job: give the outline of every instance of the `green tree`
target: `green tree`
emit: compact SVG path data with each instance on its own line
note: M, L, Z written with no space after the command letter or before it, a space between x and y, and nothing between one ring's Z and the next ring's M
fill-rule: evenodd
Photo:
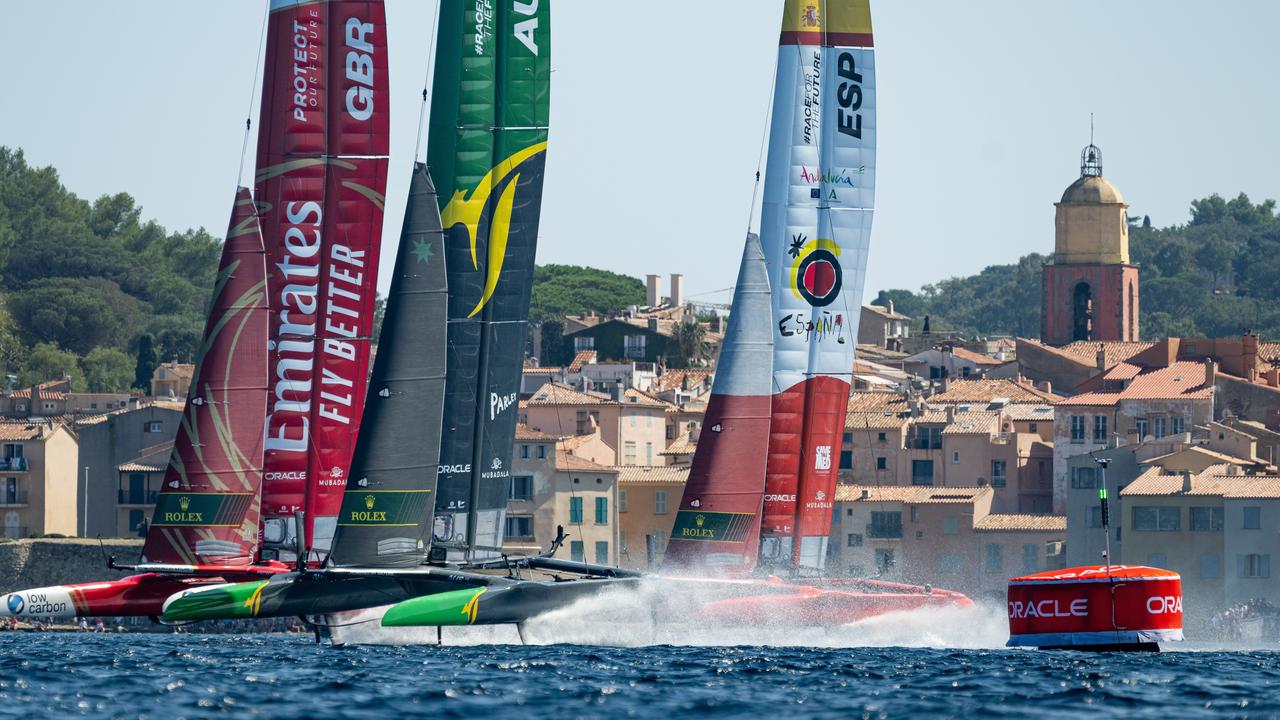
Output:
M673 328L668 363L672 368L688 368L700 363L707 355L706 328L698 322L683 322L678 324Z
M54 343L78 354L85 354L97 346L127 347L142 329L149 307L123 292L115 282L99 277L78 278L60 277L36 280L23 291L12 296L11 310L23 334L33 342Z
M631 305L642 305L645 300L643 283L638 279L602 270L577 266L555 264L536 267L531 296L530 322L562 319L567 315L588 313L592 311L603 314L616 314Z
M96 347L80 360L80 365L87 389L91 392L126 392L134 379L134 360L127 354L114 348L104 347Z
M157 357L154 347L153 337L149 334L144 334L139 338L134 369L133 388L150 392L152 376L157 365Z
M19 375L18 382L20 387L28 387L48 381L60 379L65 376L70 376L73 390L82 391L86 388L83 376L80 373L79 358L75 353L63 350L54 343L39 343L33 347L28 355L24 369Z

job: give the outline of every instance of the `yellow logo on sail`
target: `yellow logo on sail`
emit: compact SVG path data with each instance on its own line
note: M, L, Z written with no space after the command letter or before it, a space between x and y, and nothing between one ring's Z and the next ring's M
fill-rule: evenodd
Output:
M488 259L485 285L481 299L467 317L474 317L492 297L504 262L516 190L521 174L512 172L524 162L546 150L547 144L545 140L518 151L492 168L469 194L460 190L455 192L441 214L442 223L446 229L460 223L467 228L473 267L478 269L477 246L480 219L492 193L510 177L510 181L500 196L489 226L488 241Z
M469 601L462 608L461 614L468 617L468 624L474 624L476 620L478 608L478 599L487 589L482 587L477 589L475 593Z
M252 615L256 617L259 613L261 604L261 595L267 584L267 581L262 581L259 585L247 599L243 604L244 607L250 609Z

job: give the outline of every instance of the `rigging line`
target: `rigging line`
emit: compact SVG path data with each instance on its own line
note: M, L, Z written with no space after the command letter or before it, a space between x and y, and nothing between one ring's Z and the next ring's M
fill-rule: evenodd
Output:
M751 233L751 225L756 213L756 205L760 190L761 178L761 173L764 166L772 122L772 110L774 102L777 83L777 73L779 62L779 55L775 55L773 71L771 75L771 85L766 102L760 147L758 155L755 179L747 223L747 232Z
M431 38L428 46L427 65L423 86L419 121L416 136L415 150L413 156L414 162L417 162L420 155L423 137L423 133L427 117L429 89L434 62L434 48L439 30L439 22L440 4L447 0L440 0L436 5L433 18Z
M270 5L266 4L264 8L260 34L260 40L254 74L251 84L248 107L245 123L245 129L236 183L238 189L243 178L243 171L252 124L252 116L254 101L257 95L258 83L262 75L262 66L264 62L264 52L265 36L268 24Z

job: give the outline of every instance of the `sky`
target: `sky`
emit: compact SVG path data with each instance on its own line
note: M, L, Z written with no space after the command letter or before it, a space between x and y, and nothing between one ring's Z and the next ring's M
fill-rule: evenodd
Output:
M1053 203L1077 176L1093 113L1106 176L1121 190L1135 216L1150 215L1157 227L1187 222L1191 199L1244 192L1256 201L1280 196L1280 98L1273 78L1280 67L1280 1L1084 0L1062 4L1021 0L872 0L877 60L879 144L876 211L867 281L868 299L880 288L911 288L1053 248ZM632 275L684 273L688 298L723 303L735 278L750 208L777 48L782 0L553 0L551 132L537 262L589 265ZM146 217L175 230L203 226L217 235L225 230L240 161L246 115L259 109L253 96L265 0L48 0L36 1L5 4L10 79L0 117L0 145L21 148L34 166L54 165L68 189L87 199L124 190L137 198ZM385 291L403 212L433 31L434 0L387 0L392 98L392 158L380 288ZM252 178L253 137L242 177Z

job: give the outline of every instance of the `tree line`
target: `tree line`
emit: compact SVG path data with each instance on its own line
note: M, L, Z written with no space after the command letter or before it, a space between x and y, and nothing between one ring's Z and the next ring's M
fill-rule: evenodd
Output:
M1130 256L1140 273L1140 332L1143 339L1155 340L1170 337L1232 337L1249 330L1268 338L1280 338L1280 220L1274 199L1255 204L1243 193L1229 201L1216 194L1191 202L1188 222L1161 228L1153 227L1149 217L1130 219ZM915 331L919 333L927 316L932 332L954 332L972 336L1009 335L1034 338L1040 336L1042 268L1052 257L1032 252L1012 264L990 266L973 276L948 278L913 291L902 289L881 290L873 304L883 305L891 298L896 310L912 317Z

